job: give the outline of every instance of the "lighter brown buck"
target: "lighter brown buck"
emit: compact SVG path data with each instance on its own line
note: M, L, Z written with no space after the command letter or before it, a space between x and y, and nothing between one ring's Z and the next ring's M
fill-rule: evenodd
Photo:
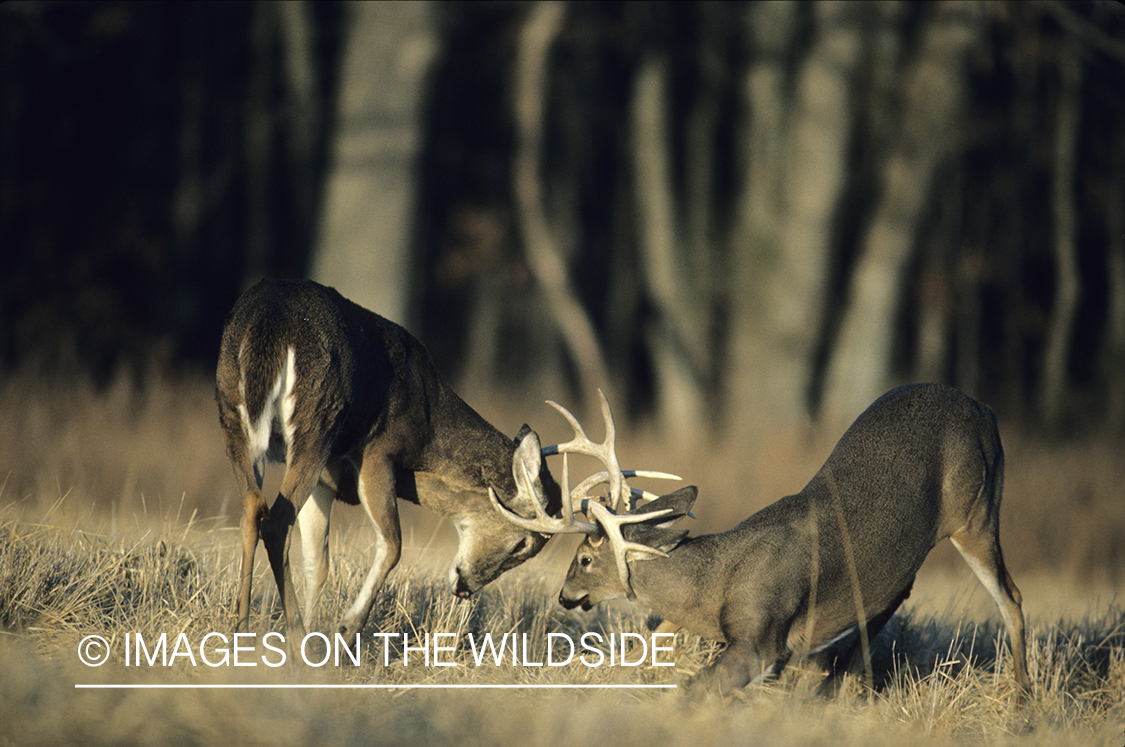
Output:
M1004 460L996 420L987 408L952 388L919 383L895 388L875 401L845 433L824 465L802 491L771 504L728 531L694 538L667 525L691 509L696 488L686 488L606 521L604 506L591 514L597 529L579 521L567 530L588 534L578 548L559 597L562 606L588 608L604 600L626 595L665 618L664 630L681 628L728 644L713 664L698 675L691 686L723 692L777 676L794 655L805 656L833 649L844 653L828 661L830 672L819 691L834 693L845 670L862 671L861 638L871 641L910 593L917 571L935 544L948 536L996 602L1009 633L1013 673L1022 702L1030 692L1021 596L1005 565L998 536Z
M334 290L309 281L261 281L241 297L230 314L222 337L216 392L222 432L244 499L241 578L237 601L237 630L248 630L254 553L260 535L265 545L291 635L299 639L316 619L317 604L328 570L328 525L333 499L362 506L375 530L375 558L358 594L337 629L352 634L365 626L379 588L400 557L401 542L397 498L417 503L453 520L460 544L447 578L451 591L462 598L539 552L549 537L505 521L490 505L489 492L509 509L531 515L543 506L559 507L560 491L548 472L537 435L526 426L511 440L478 415L441 379L423 345L403 328L345 299ZM290 530L295 521L300 531L306 588L304 616L297 601L289 569ZM285 462L285 472L277 499L269 508L261 492L266 461Z

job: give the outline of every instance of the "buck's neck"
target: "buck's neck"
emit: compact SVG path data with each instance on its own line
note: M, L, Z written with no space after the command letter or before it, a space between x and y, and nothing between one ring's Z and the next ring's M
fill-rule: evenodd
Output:
M505 495L515 490L511 469L515 443L489 423L447 386L442 386L437 395L431 419L433 432L423 462L422 471L431 473L454 489L478 493L487 502L487 489L490 485Z
M715 640L725 640L720 627L721 590L715 588L722 575L714 566L714 555L707 551L713 534L695 538L688 538L664 557L629 562L631 584L637 597L636 603L696 634Z

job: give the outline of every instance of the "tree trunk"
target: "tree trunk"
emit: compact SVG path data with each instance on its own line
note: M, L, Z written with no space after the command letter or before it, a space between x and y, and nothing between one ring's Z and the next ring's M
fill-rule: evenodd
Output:
M832 220L844 182L848 137L853 115L851 80L860 58L861 33L855 5L823 1L812 7L813 37L807 57L800 62L792 95L787 90L786 54L799 32L800 3L764 3L751 8L750 25L758 48L745 84L750 120L746 129L747 179L741 200L733 259L731 373L728 416L734 437L742 438L807 422L810 385L829 273Z
M559 2L544 1L536 4L521 32L518 46L514 84L514 101L517 142L512 174L514 195L520 229L529 267L543 293L548 309L566 344L578 373L580 391L583 399L594 400L594 391L600 388L612 397L607 369L593 325L573 290L568 270L545 212L542 177L542 154L548 86L549 53L561 30L566 6Z
M250 25L248 88L245 100L244 125L244 150L246 181L245 189L246 207L246 264L244 276L252 282L266 274L270 265L270 249L272 244L270 191L271 175L271 148L275 125L271 112L272 69L270 52L276 25L276 7L269 4L252 5Z
M640 251L646 286L655 307L655 320L645 332L646 341L652 351L656 376L655 420L662 432L668 435L679 434L690 440L697 439L704 423L705 401L694 361L701 357L697 351L706 344L706 298L698 291L684 255L676 247L683 245L677 229L676 210L671 161L673 149L668 126L669 106L667 66L663 59L651 57L642 61L636 79L631 118L633 137L633 167Z
M359 3L349 6L350 19L341 72L337 125L333 156L329 167L324 212L311 276L334 287L358 303L392 319L406 322L408 263L416 187L416 161L422 129L422 112L427 74L437 44L434 13L431 3Z
M964 98L966 54L980 32L982 18L979 7L946 1L936 7L924 30L916 62L905 80L905 97L899 137L895 138L883 169L882 196L874 212L862 251L851 278L844 319L832 348L826 379L822 415L826 423L848 423L891 384L890 361L904 269L914 247L919 223L937 166L957 144L950 134L955 128Z
M1110 427L1113 432L1120 434L1125 430L1125 137L1118 135L1118 142L1122 144L1122 149L1118 153L1116 172L1112 177L1106 204L1108 253L1107 260L1107 276L1108 294L1107 325L1101 363L1107 386L1107 399L1106 406Z
M1055 128L1052 201L1054 233L1052 246L1056 271L1054 296L1045 344L1045 355L1040 404L1041 412L1048 427L1057 428L1060 424L1065 410L1072 334L1081 291L1077 252L1077 219L1075 183L1080 111L1081 62L1078 43L1068 36L1059 53L1060 81Z

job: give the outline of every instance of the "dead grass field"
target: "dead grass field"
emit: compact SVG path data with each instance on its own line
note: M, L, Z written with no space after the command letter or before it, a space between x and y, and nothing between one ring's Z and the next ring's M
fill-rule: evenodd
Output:
M874 646L875 694L856 683L832 703L810 697L820 674L808 666L791 667L779 682L726 700L693 701L669 691L626 689L288 689L280 685L682 685L717 652L716 645L682 633L675 640L670 667L495 664L476 665L467 636L527 636L526 662L546 662L548 634L647 632L645 614L622 602L586 613L565 611L554 603L575 539L556 538L539 557L501 578L468 603L456 601L439 581L452 555L453 529L422 511L405 509L405 556L382 593L363 642L361 665L210 666L181 655L164 665L125 666L125 636L199 643L210 632L229 634L237 564L234 482L222 451L208 382L155 382L141 392L122 382L102 395L83 385L19 380L0 381L0 403L8 426L0 431L0 708L0 744L459 744L684 744L916 744L1125 745L1125 479L1121 443L1095 439L1049 445L1001 427L1008 456L1002 538L1012 572L1025 596L1034 697L1026 710L1016 708L1004 634L990 600L955 554L939 547L924 566L913 595ZM824 458L836 434L821 444L780 437L731 456L693 454L645 437L620 445L625 464L676 471L701 487L695 532L724 528L777 497L800 488ZM354 510L339 506L333 517L334 564L322 627L336 619L359 586L371 535ZM551 411L534 403L519 416L480 408L498 426L513 433L526 417L548 441L569 436ZM417 639L442 632L457 648L441 656L454 667L402 662L401 634ZM261 552L251 627L259 636L283 629ZM112 655L103 667L82 666L78 644L91 634L105 637ZM395 635L386 666L377 632ZM75 684L126 684L132 689L83 689ZM217 689L234 683L273 686L250 689Z

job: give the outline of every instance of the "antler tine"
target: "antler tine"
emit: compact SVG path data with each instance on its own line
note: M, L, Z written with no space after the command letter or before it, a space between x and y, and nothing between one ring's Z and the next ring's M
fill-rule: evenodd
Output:
M630 601L634 601L636 597L631 585L628 563L628 552L635 552L656 557L667 557L667 553L660 550L643 544L626 541L623 536L621 527L625 524L646 521L672 513L674 509L666 509L638 514L614 514L606 507L599 503L591 502L587 508L603 531L605 536L610 542L614 555L619 577Z
M565 408L553 401L546 402L559 411L574 429L575 437L567 442L543 448L542 453L546 456L556 454L576 453L597 458L606 467L605 478L600 481L608 483L610 487L610 500L615 510L620 510L626 498L625 477L620 468L615 452L615 428L609 403L603 391L598 389L605 428L605 436L602 442L598 443L589 438L576 418ZM571 497L583 497L576 488ZM599 482L593 482L589 487Z
M511 522L525 529L545 534L582 533L591 536L598 535L597 525L579 521L574 518L573 501L564 497L562 501L562 516L557 518L547 513L546 509L537 499L533 501L534 518L528 519L512 511L501 504L493 488L489 486L488 491L490 500L495 508ZM532 481L526 466L521 461L521 468L528 483ZM564 485L567 478L564 470Z
M564 515L567 510L565 506L572 497L569 486L569 469L568 454L563 453L563 470L561 492L561 500L564 505L563 507Z
M612 447L615 442L616 430L608 400L603 390L599 388L598 391L605 429L605 436L604 443Z
M638 488L630 487L630 494L632 506L631 505L630 510L635 510L639 501L650 502L662 496Z
M636 477L658 479L665 479L679 481L683 479L682 477L669 473L659 471L645 470L624 470L622 474L626 477Z
M580 439L586 442L590 441L586 435L581 425L573 415L565 408L556 402L547 399L545 403L556 409L565 418L575 431L576 438L565 444L559 444L543 447L542 452L544 456L562 453L559 448L572 445Z
M617 458L615 448L616 430L608 400L603 390L598 389L605 430L605 437L602 445L607 453L607 458L603 459L610 477L609 483L611 500L615 511L621 510L626 504L626 497L628 493L625 486L625 477L620 468Z
M615 451L616 430L608 400L603 391L598 389L605 430L604 440L599 444L590 439L577 419L564 407L553 401L546 401L567 420L575 434L571 441L541 448L542 456L561 454L563 458L562 490L563 494L561 517L556 518L548 515L544 507L536 503L534 519L525 519L504 508L490 490L490 498L497 509L519 526L543 533L582 532L594 537L602 532L608 537L613 548L620 577L630 598L634 597L629 578L627 560L630 552L651 556L664 556L663 552L645 545L625 541L620 527L624 524L645 521L671 513L670 509L642 514L626 513L635 507L637 500L653 501L656 495L628 486L625 479L629 477L681 480L679 476L651 470L621 470ZM570 488L568 455L573 453L593 457L601 461L606 469L584 480L574 489ZM605 483L609 485L609 506L587 496L593 487ZM573 519L576 508L596 520L595 525Z

